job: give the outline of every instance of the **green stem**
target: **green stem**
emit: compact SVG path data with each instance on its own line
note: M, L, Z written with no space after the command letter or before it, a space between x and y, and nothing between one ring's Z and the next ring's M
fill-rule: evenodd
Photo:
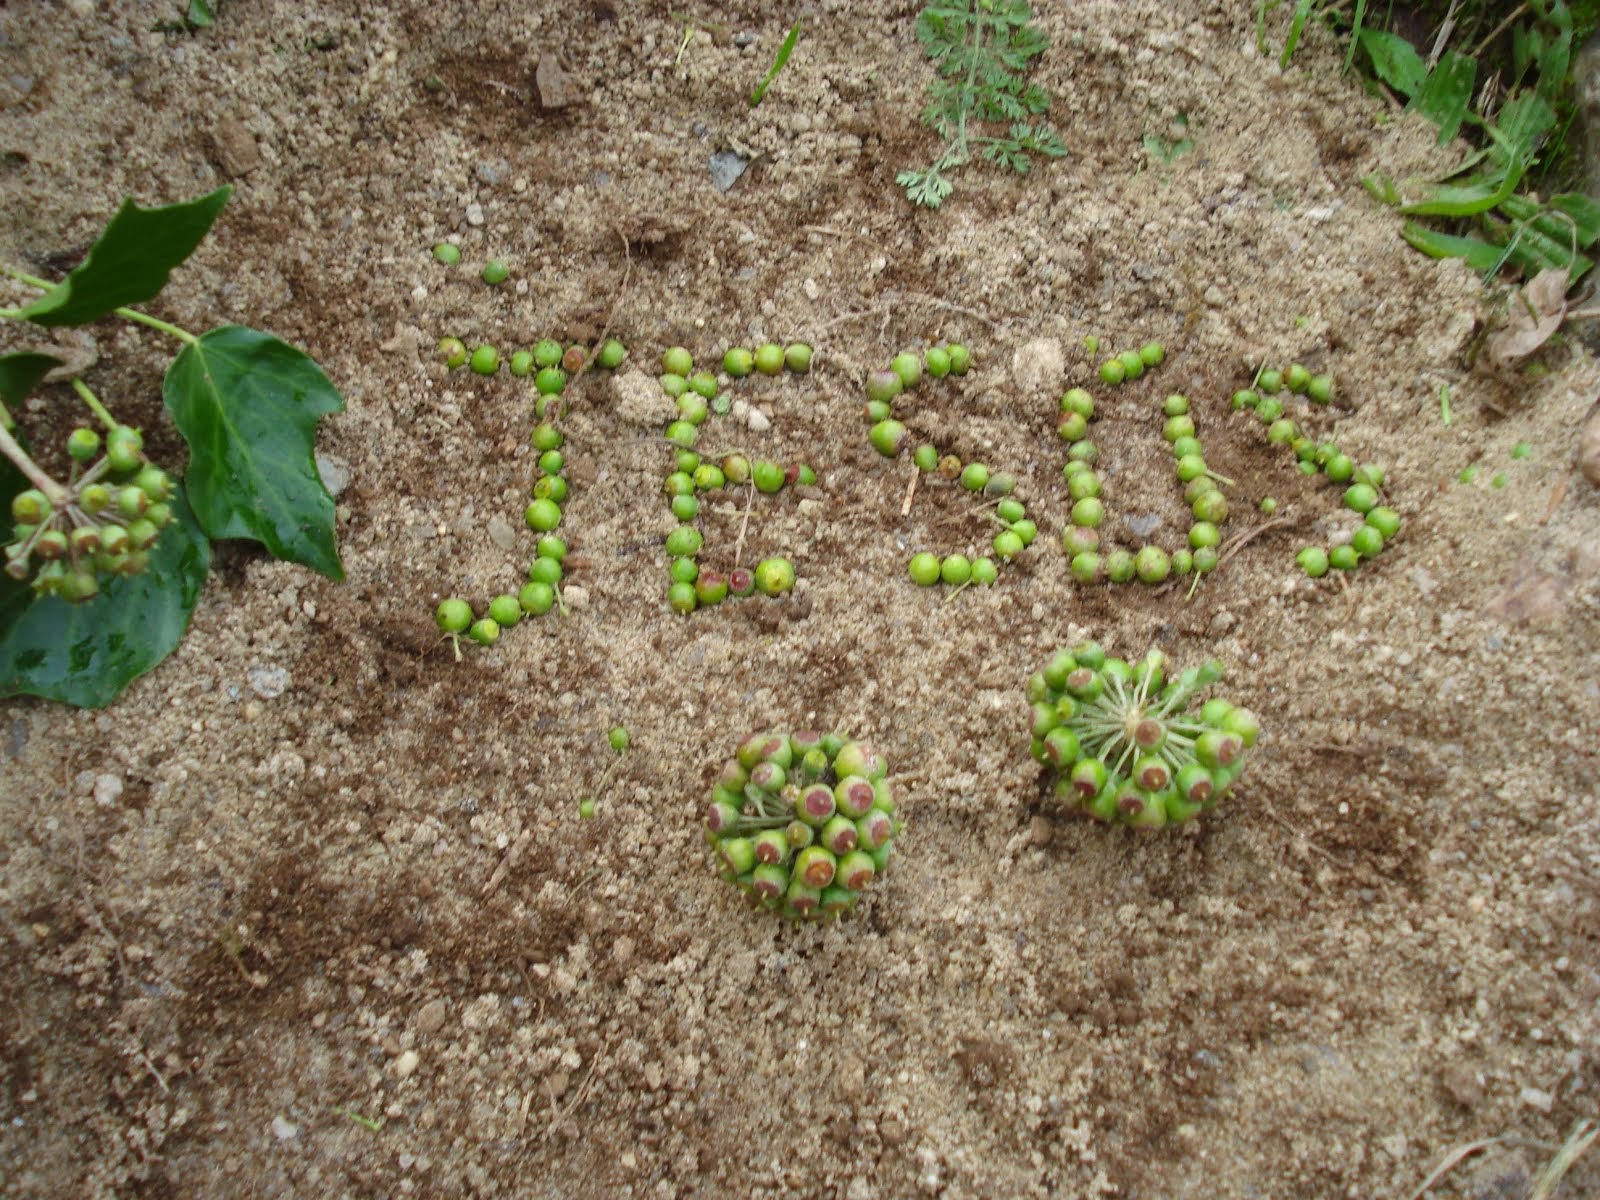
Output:
M73 388L98 419L110 430L117 428L118 423L81 378L74 377L71 381Z
M200 338L182 328L127 307L119 307L113 310L114 314L127 320L143 324L174 337L190 345L196 344ZM26 273L8 264L0 263L0 274L42 291L49 291L55 286L43 279ZM3 308L0 312L0 318L15 318L21 316L21 310Z
M53 508L64 508L70 499L69 491L39 468L27 453L8 431L0 426L0 452L13 463L46 498Z

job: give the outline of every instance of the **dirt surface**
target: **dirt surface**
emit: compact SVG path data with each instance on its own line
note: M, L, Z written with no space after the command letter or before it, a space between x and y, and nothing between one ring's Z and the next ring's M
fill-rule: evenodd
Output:
M800 48L759 109L746 103L794 15L734 0L691 31L666 5L228 0L210 32L162 32L181 3L19 2L0 9L0 197L6 258L44 272L69 266L123 195L169 203L233 181L236 197L155 311L194 330L235 320L271 330L315 355L350 401L319 444L349 480L339 496L344 585L225 546L181 649L101 713L12 700L0 708L0 1187L11 1196L1407 1197L1453 1146L1513 1134L1448 1174L1433 1197L1519 1197L1578 1119L1596 1114L1599 1075L1600 494L1571 468L1600 372L1576 344L1547 348L1536 371L1495 377L1467 362L1488 310L1470 273L1411 253L1360 178L1434 171L1461 152L1339 71L1341 48L1315 28L1284 73L1254 54L1254 4L1103 2L1040 6L1053 45L1038 70L1071 155L1020 178L973 167L940 212L911 211L893 176L936 152L917 120L929 71L912 38L913 5L810 4ZM531 548L519 519L532 469L527 381L448 373L432 354L442 334L512 348L548 336L589 342L609 323L648 378L674 343L713 363L729 344L808 339L818 352L809 376L742 382L733 393L771 418L770 432L723 426L729 444L816 465L819 485L754 505L742 557L789 554L799 590L678 618L666 610L661 425L618 399L624 376L587 375L570 390L569 608L456 658L429 618L440 597L515 590ZM1095 826L1059 810L1027 750L1024 680L1059 643L1086 635L1121 653L1228 660L1223 694L1258 711L1266 731L1237 789L1202 823L1148 834ZM752 727L845 728L886 752L907 822L893 867L848 921L799 928L751 911L711 871L696 819L717 764ZM1055 400L1072 383L1095 388L1114 536L1134 517L1183 529L1157 408L1167 391L1190 395L1212 465L1238 482L1232 532L1263 524L1253 502L1271 493L1281 516L1196 590L1075 586L1055 540L1067 510ZM950 339L974 348L973 372L922 392L911 424L1019 476L1043 534L994 589L918 590L903 577L910 552L984 547L990 533L949 487L923 486L902 518L909 469L866 444L861 379L895 352ZM1317 424L1360 460L1382 462L1406 528L1390 550L1346 579L1306 580L1293 552L1346 524L1335 489L1306 479L1227 398L1263 359L1334 371L1341 393ZM158 391L170 344L108 322L87 378L169 464L182 458ZM1113 349L1161 338L1167 363L1114 393L1093 380L1084 334ZM577 811L610 762L604 731L620 722L634 742L590 822ZM1163 165L1140 146L1184 114L1195 149ZM730 564L742 507L707 516L708 560ZM729 192L712 188L709 156L735 148L754 160ZM539 60L564 70L572 104L543 107ZM64 392L28 419L43 441L68 427ZM1600 1192L1592 1158L1567 1178L1566 1196ZM475 274L489 255L513 266L498 290ZM428 254L445 237L465 252L453 271Z

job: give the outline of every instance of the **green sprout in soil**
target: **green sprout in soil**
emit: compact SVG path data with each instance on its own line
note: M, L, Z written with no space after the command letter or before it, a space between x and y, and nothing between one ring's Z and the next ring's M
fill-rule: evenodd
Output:
M110 315L154 329L182 343L162 385L166 411L190 450L181 482L147 457L143 433L117 418L83 378L69 381L95 423L79 426L67 437L64 475L35 459L11 414L60 362L49 354L27 351L0 355L0 542L6 546L0 588L0 695L27 693L94 708L109 703L131 681L164 659L182 639L210 564L210 539L247 538L261 542L274 557L306 565L335 580L344 578L334 536L334 506L312 456L318 418L344 409L343 399L313 360L276 337L231 324L198 335L129 307L155 298L207 234L232 192L224 188L191 202L146 209L126 200L79 265L57 284L1 264L0 274L40 294L18 308L0 309L0 318L43 328L82 327Z
M1026 0L934 0L917 16L916 33L928 57L936 64L940 77L929 87L929 100L921 119L948 144L929 168L903 171L896 178L914 204L935 208L954 190L947 174L969 163L976 154L1023 174L1029 170L1033 153L1052 158L1066 155L1066 147L1048 124L1029 121L1047 112L1050 101L1046 92L1026 78L1032 63L1048 46L1048 38L1030 23L1031 9ZM1006 123L1004 134L985 134L978 131L983 123Z
M855 906L863 890L887 869L894 837L900 830L884 758L867 746L836 733L758 733L746 739L723 768L709 795L702 830L723 875L760 905L795 919L817 919L841 915Z
M801 30L801 21L796 20L779 49L772 65L767 73L750 95L749 103L752 108L759 105L770 87L787 64L798 41Z
M1225 673L1222 663L1214 660L1168 679L1166 655L1153 647L1137 664L1106 655L1099 644L1089 642L1056 653L1043 670L1030 678L1027 691L1032 713L1032 755L1054 773L1056 795L1075 808L1101 820L1148 828L1184 822L1211 808L1237 778L1260 731L1253 713L1216 697L1193 709L1193 702Z

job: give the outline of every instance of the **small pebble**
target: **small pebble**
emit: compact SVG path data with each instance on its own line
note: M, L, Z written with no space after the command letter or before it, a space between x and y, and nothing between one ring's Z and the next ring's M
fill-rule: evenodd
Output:
M272 1132L277 1139L281 1141L295 1138L299 1132L299 1126L282 1116L274 1116L271 1124Z
M94 781L92 794L95 803L103 807L110 807L116 804L124 789L122 778L108 773L97 776Z
M764 432L771 428L770 418L762 410L753 407L747 413L746 422L749 429L753 432Z
M273 665L255 664L247 669L247 681L252 691L263 700L276 699L286 691L290 683L290 674L284 667Z
M394 1060L394 1073L397 1079L404 1080L414 1074L420 1063L420 1056L416 1050L405 1050Z

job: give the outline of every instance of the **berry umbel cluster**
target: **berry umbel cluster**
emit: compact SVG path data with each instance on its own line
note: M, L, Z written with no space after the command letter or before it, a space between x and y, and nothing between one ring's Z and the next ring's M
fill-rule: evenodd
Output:
M713 786L704 819L704 833L724 876L761 905L798 920L840 915L854 907L863 890L887 868L894 836L899 830L885 759L867 746L835 733L756 733L742 743Z
M1032 754L1056 774L1056 796L1098 819L1149 828L1186 821L1213 806L1243 770L1248 750L1255 744L1260 728L1253 713L1216 697L1191 710L1191 701L1223 676L1223 664L1214 660L1168 680L1166 655L1153 647L1137 664L1107 655L1097 643L1089 642L1056 653L1047 666L1029 679L1028 695L1032 708Z
M19 582L30 580L38 595L54 595L70 602L85 602L98 595L101 576L141 574L148 566L148 553L173 518L173 483L165 471L146 461L140 432L127 426L113 425L104 439L90 427L75 428L66 441L73 468L64 486L38 472L30 481L36 484L12 497L13 540L5 549L5 572Z

